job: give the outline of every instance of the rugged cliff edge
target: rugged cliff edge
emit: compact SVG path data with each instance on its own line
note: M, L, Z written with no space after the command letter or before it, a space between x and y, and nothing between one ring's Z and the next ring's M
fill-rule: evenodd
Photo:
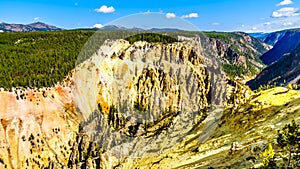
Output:
M10 92L2 90L1 95L3 101L1 105L2 147L1 164L5 168L32 168L62 167L67 166L71 167L86 166L90 151L98 143L104 152L101 156L103 162L102 167L113 167L113 163L119 164L130 156L137 157L171 148L179 140L185 137L186 133L199 123L204 120L212 104L216 106L224 102L225 92L224 86L220 84L225 82L220 69L217 64L203 57L203 50L200 43L179 43L166 44L139 42L132 44L123 40L107 41L92 58L78 66L74 71L70 73L70 77L63 83L51 88L39 89L14 89ZM134 143L140 145L129 151L113 153L117 146L131 146L127 144ZM83 126L87 134L79 134L78 127L80 119L84 119ZM168 148L161 144L159 140L164 140L169 142ZM170 132L169 137L174 141L166 139L164 132ZM212 89L212 84L216 85L217 81L221 82L218 86ZM100 149L98 145L97 152L92 154L99 156ZM143 144L149 146L144 150L140 150ZM210 65L210 72L203 63ZM211 96L212 92L221 96ZM178 125L173 127L176 120ZM155 142L149 145L149 141ZM183 125L186 129L183 132ZM88 136L90 141L86 141ZM191 118L194 122L190 123Z
M75 99L85 119L84 127L93 140L97 140L101 146L107 149L106 155L108 158L106 163L113 167L112 163L122 163L128 159L149 156L158 152L164 152L172 148L175 144L181 140L208 116L208 112L215 110L217 105L222 107L225 100L225 76L218 64L211 59L205 57L204 48L201 46L200 39L190 39L185 42L178 42L166 44L143 42L139 41L132 44L124 40L108 41L98 50L96 55L83 64L79 65L75 72ZM95 86L91 90L90 86Z
M234 159L235 155L248 156L247 152L249 148L259 141L265 142L268 137L255 131L260 128L259 124L268 123L269 112L262 116L263 121L254 115L264 113L263 108L272 109L274 105L279 106L292 102L293 113L299 113L299 107L295 107L297 102L287 99L282 103L266 103L258 104L265 96L280 97L286 93L282 92L269 94L264 93L259 97L242 84L228 78L222 71L210 48L202 43L206 40L195 38L188 38L184 41L166 44L142 42L136 42L132 44L124 40L107 40L91 58L76 67L65 81L51 88L39 89L16 89L0 92L0 115L1 119L0 128L0 167L6 168L162 168L221 167L242 164L246 166L251 165L243 159ZM231 144L236 141L240 141L242 145L238 148L238 153L231 151ZM299 92L287 91L287 93L295 98L299 98ZM275 113L282 117L281 108ZM249 112L245 121L243 112ZM225 156L229 156L231 160L226 160ZM241 132L234 132L242 128Z
M78 122L77 115L74 109L73 101L71 95L71 91L69 87L57 86L52 88L20 90L22 89L14 89L10 92L4 91L0 92L1 103L0 114L0 146L1 149L0 154L0 164L1 168L45 168L49 166L49 163L54 162L62 165L67 163L76 137L76 133L78 126Z
M251 78L260 72L265 66L259 58L261 56L266 52L272 48L272 46L268 45L257 39L252 37L246 33L240 32L227 33L223 32L205 32L204 35L208 36L206 44L208 44L211 52L213 52L216 57L217 55L223 66L224 71L229 75L234 77L237 76L243 79L247 79L247 76Z

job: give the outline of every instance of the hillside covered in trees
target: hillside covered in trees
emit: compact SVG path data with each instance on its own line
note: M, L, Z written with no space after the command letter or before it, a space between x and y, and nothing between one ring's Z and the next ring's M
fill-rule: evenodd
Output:
M246 74L255 75L263 68L258 58L266 49L263 45L255 40L247 41L250 37L246 34L238 33L204 32L177 32L157 34L157 33L128 31L124 30L97 31L93 29L79 29L77 30L46 32L8 32L0 34L0 86L7 89L20 86L25 87L46 87L51 86L56 83L63 80L66 75L74 68L76 63L81 63L93 54L105 40L125 39L132 43L139 41L147 41L151 43L171 43L180 41L177 36L192 37L196 35L201 36L207 36L207 38L202 38L209 51L213 52L213 55L219 55L225 72L229 75L234 76L242 76ZM251 50L253 48L256 50Z
M63 80L70 70L74 68L77 57L82 47L88 39L94 32L90 31L62 31L58 32L42 32L20 33L0 33L0 81L1 87L8 88L20 86L39 87L46 86L50 86L59 81Z

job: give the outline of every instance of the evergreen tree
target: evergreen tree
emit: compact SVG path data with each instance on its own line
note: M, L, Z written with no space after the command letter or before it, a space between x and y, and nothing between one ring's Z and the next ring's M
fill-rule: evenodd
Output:
M279 148L280 146L286 155L287 153L287 157L286 168L295 167L299 167L300 165L299 161L300 159L300 127L298 123L297 125L294 119L292 122L292 124L285 125L285 127L280 131L278 131L277 144L278 142Z

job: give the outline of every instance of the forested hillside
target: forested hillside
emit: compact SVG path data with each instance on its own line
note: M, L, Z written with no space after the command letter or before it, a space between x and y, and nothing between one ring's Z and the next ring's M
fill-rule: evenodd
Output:
M44 87L51 86L56 83L62 81L67 74L75 67L75 62L80 63L91 56L99 47L101 43L108 39L125 39L132 43L139 40L143 40L151 42L171 43L177 41L177 35L183 36L200 34L208 36L208 38L203 38L205 46L215 55L219 55L225 72L233 76L255 75L261 70L263 66L258 58L262 53L266 51L266 47L255 39L245 34L237 33L206 32L203 34L199 32L180 32L164 34L128 31L104 31L97 31L93 29L82 29L80 30L59 31L51 32L8 32L0 34L0 87L8 89L12 87Z
M283 56L288 54L292 52L298 46L300 42L300 29L293 29L289 30L286 30L278 32L270 33L265 40L266 43L274 44L273 48L261 56L260 58L265 64L270 65L275 62L282 58Z
M20 86L39 87L46 86L50 86L55 83L62 80L74 66L78 55L81 49L90 36L95 32L92 31L62 31L58 32L41 32L19 33L0 33L0 87L8 88Z
M244 77L245 75L252 76L257 74L263 69L264 65L259 58L263 53L267 52L271 47L257 39L252 37L248 34L241 32L203 32L209 39L212 46L212 50L217 52L217 55L219 55L222 62L222 65L225 72L232 77Z
M293 87L297 89L299 85L300 83L300 52L300 45L298 45L298 47L292 52L291 53L284 56L276 62L272 64L266 68L254 79L246 83L253 89L258 89L259 87L266 88L273 86L285 85L292 84L297 87Z

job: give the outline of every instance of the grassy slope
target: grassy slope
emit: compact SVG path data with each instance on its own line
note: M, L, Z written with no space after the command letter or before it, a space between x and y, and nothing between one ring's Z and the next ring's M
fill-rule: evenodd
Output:
M132 159L123 165L144 168L150 167L155 168L206 168L210 167L219 168L242 168L240 167L250 168L260 163L262 159L259 156L270 141L274 144L278 129L282 129L285 124L290 123L294 118L299 124L300 120L300 92L295 90L290 90L280 87L279 87L253 94L250 101L247 103L238 107L237 111L226 110L217 128L209 140L204 143L198 143L199 134L195 133L179 144L171 151L145 159ZM238 142L239 145L236 151L231 151L230 149L233 142ZM278 147L274 147L278 152Z

